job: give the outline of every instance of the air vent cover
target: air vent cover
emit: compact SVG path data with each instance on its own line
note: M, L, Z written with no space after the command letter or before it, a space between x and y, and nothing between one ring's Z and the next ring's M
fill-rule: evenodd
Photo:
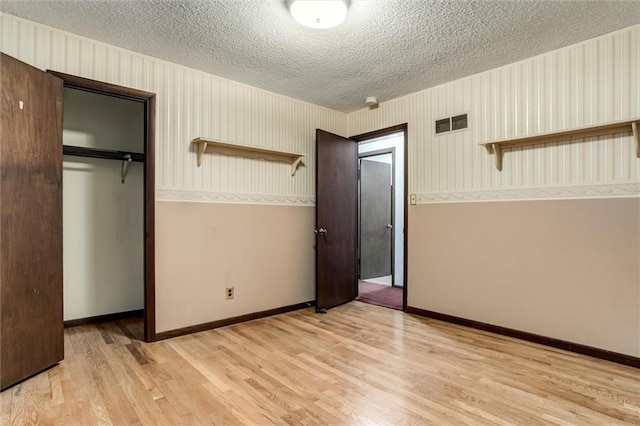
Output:
M465 114L461 115L455 116L451 118L451 125L452 130L456 130L463 129L467 128L467 114Z
M443 119L435 120L435 134L440 134L452 131L460 130L468 128L468 119L467 114L459 115Z
M446 118L446 119L437 120L435 123L435 132L436 134L441 133L448 132L451 130L450 123L450 118Z

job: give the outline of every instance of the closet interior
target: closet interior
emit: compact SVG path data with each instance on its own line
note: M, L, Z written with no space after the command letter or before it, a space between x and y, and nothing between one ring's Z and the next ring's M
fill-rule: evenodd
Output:
M105 316L142 316L144 304L145 258L145 181L145 103L139 101L65 86L64 90L63 131L63 294L65 323Z

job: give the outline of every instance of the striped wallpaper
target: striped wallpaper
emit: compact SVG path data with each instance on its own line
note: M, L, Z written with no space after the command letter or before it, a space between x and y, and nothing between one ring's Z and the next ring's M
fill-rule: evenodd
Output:
M479 143L488 141L541 133L640 117L640 26L634 26L598 38L383 103L376 110L361 110L348 115L348 133L352 135L407 122L409 135L409 191L417 194L420 202L472 201L477 200L633 196L640 194L640 164L630 135L607 136L589 139L586 143L552 144L504 152L503 172L496 171L494 160ZM467 113L469 118L469 130L434 135L434 120Z
M319 127L338 134L345 134L346 122L345 114L238 83L233 81L105 44L9 15L1 16L0 50L42 70L50 69L83 77L157 93L156 187L158 200L173 200L308 205L314 204L314 159L315 129ZM202 167L196 167L196 154L189 141L197 137L206 137L242 144L307 154L294 178L287 164L210 154L205 155Z
M640 26L635 26L513 64L465 78L380 104L379 109L358 111L348 115L105 44L5 14L1 17L0 46L3 52L42 69L50 69L156 93L158 97L157 124L157 198L163 200L311 205L314 201L314 140L316 127L347 136L409 122L409 191L417 194L420 203L519 199L639 196L640 167L630 135L596 137L583 143L555 144L508 151L504 156L502 173L495 169L493 157L478 143L494 140L640 117ZM287 164L205 154L203 165L198 169L191 141L198 136L307 154L303 165L292 178ZM434 120L468 112L470 129L436 136L433 129Z

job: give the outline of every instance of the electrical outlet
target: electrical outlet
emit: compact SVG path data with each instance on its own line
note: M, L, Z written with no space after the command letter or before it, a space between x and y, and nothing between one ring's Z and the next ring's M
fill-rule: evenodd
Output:
M226 298L227 300L235 298L234 297L234 287L232 286L230 287L226 287Z
M417 199L416 194L410 194L410 205L416 205L417 203Z

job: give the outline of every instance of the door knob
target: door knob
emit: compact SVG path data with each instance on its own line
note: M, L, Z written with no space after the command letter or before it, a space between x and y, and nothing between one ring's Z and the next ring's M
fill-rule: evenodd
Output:
M393 227L393 225L391 224L387 224L386 228L388 229L392 229Z
M327 230L325 228L321 228L317 230L314 230L314 232L316 235L320 234L321 235L325 235L327 234Z

